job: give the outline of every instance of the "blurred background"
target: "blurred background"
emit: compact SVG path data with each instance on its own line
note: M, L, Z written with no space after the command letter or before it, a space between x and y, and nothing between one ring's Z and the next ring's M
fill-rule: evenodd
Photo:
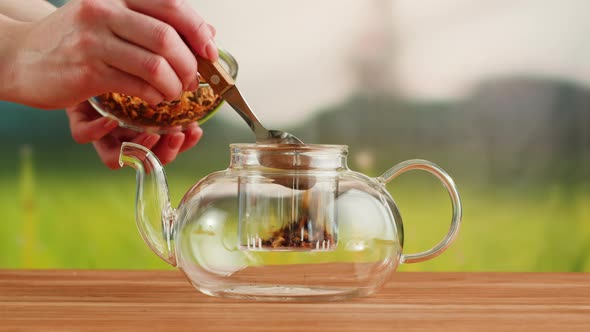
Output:
M241 65L238 80L241 90L266 126L290 131L308 143L348 144L350 168L374 177L405 159L424 158L439 164L455 179L462 195L464 210L463 226L455 243L442 255L432 261L399 267L404 271L590 271L590 65L590 20L586 19L590 4L583 0L488 0L484 1L452 0L376 0L366 1L344 0L247 0L189 1L217 30L217 43L231 52ZM135 172L128 168L112 171L103 166L90 145L78 145L71 139L64 111L42 111L0 101L0 153L0 212L0 268L43 268L168 269L142 241L134 223ZM426 250L438 242L448 230L451 210L444 187L426 173L410 172L391 183L388 187L403 216L406 234L405 253ZM166 167L173 205L177 204L188 188L205 175L228 167L230 142L254 142L246 124L226 106L203 126L205 135L200 144Z

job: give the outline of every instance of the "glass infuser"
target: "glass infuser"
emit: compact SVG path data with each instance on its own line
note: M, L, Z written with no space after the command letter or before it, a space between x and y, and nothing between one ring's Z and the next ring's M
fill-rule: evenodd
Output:
M458 232L462 214L460 197L454 182L446 172L434 164L424 160L408 160L393 167L378 177L372 178L349 169L347 165L347 147L339 145L272 144L231 144L230 149L230 163L228 168L208 175L192 186L184 196L176 209L171 206L164 169L154 154L140 144L124 143L121 150L120 163L135 168L137 176L136 221L143 239L163 260L183 271L194 287L206 294L224 297L283 301L302 300L334 300L373 294L382 286L401 263L415 263L438 256L451 244ZM432 249L416 254L403 253L404 240L402 218L385 185L404 172L415 169L424 170L436 176L448 191L452 206L451 226L445 238Z

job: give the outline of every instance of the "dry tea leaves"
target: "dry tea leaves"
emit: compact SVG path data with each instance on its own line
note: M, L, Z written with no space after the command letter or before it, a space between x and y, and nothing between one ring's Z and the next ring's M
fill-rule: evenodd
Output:
M155 107L151 106L140 98L119 93L108 93L100 96L99 98L102 108L122 121L126 123L138 126L149 126L168 127L185 125L203 118L212 111L220 104L222 100L221 96L215 94L209 86L203 86L192 92L184 92L179 100L169 103L161 103Z
M333 225L333 221L328 218L320 217L315 213L310 213L310 201L314 195L309 190L304 193L301 203L298 215L294 220L275 230L269 237L261 239L260 243L260 247L265 248L280 248L313 250L314 249L329 250L335 247L337 240Z
M307 216L303 216L297 221L289 224L279 229L274 231L272 235L268 238L261 240L261 247L266 248L288 248L311 249L326 249L335 245L336 243L334 235L325 225L315 225L314 228L315 233L312 238L309 233L307 227L309 219Z

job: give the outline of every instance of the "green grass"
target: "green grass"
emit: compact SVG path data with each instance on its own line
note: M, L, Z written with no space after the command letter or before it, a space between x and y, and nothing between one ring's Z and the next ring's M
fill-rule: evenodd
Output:
M138 234L134 220L135 176L131 169L114 172L103 172L90 176L50 172L38 172L29 176L21 169L21 176L8 176L0 178L0 208L4 217L0 225L0 268L82 268L125 269L162 269L168 266L151 253ZM461 188L464 210L463 224L456 242L442 255L430 261L400 266L401 271L590 271L590 225L587 221L590 211L587 203L590 199L590 194L583 192L573 194L558 186L551 186L525 193L505 190L479 192L467 187ZM389 187L402 213L405 229L405 253L426 250L442 239L448 228L450 209L444 189L434 181L421 180L414 176L397 179ZM176 205L195 177L169 175L172 200ZM31 195L27 208L23 205L27 197Z

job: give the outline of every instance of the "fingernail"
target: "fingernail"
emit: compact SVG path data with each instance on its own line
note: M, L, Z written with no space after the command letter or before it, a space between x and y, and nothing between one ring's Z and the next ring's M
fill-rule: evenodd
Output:
M177 149L180 147L184 140L184 134L180 133L176 133L178 134L172 134L172 135L169 140L168 144L170 149Z
M143 141L143 145L147 147L150 147L156 144L160 137L159 135L155 134L149 134Z
M104 122L103 127L106 129L112 129L116 128L119 125L117 120L112 119L108 119Z
M149 99L145 99L146 102L151 105L156 105L160 103L165 100L164 96L158 93L156 95L155 93L152 99L150 95L150 97Z
M180 91L180 93L177 97L170 100L168 100L168 102L172 102L179 101L183 95L184 93L184 91Z
M216 61L218 57L218 51L213 39L209 39L208 43L207 43L205 51L209 60L212 61Z
M191 135L194 137L202 136L203 132L202 128L198 127L191 130Z

